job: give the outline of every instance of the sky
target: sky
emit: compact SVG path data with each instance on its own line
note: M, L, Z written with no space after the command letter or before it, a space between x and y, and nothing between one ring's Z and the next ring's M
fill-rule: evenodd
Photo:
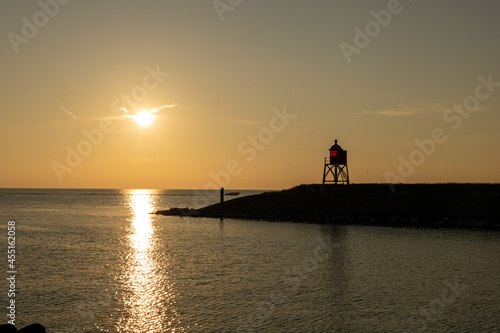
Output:
M322 181L324 159L335 139L347 152L350 183L385 183L500 182L500 67L499 62L500 2L493 0L403 0L269 1L257 0L153 1L51 0L29 1L7 0L0 2L1 61L0 140L0 188L138 188L193 189L205 188L278 189ZM142 113L149 125L140 125L137 115Z

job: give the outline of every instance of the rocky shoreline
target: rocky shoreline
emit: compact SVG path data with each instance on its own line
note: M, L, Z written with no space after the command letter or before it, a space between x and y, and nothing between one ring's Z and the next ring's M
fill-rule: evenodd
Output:
M365 225L400 227L476 229L487 230L500 230L500 184L396 184L393 192L387 184L359 184L344 186L312 184L314 185L302 185L286 190L259 194L235 199L198 209L178 208L157 211L155 214L165 215L224 218L233 218L274 221L287 221L307 223Z

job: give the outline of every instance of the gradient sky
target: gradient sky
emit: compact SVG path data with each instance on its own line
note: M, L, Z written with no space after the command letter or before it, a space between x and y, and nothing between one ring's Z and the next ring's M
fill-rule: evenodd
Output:
M405 183L436 182L500 182L500 86L480 87L481 99L476 97L479 77L500 83L500 3L496 0L401 0L399 5L394 1L304 1L289 0L267 1L217 1L221 12L217 12L213 1L131 1L73 0L55 7L55 0L29 1L7 0L0 3L1 58L0 187L65 188L203 188L213 181L213 173L226 188L277 189L321 181L324 159L335 138L348 153L350 178L352 183L387 182L387 171ZM164 105L176 105L157 111L153 124L144 128L112 107L123 94L147 92L128 109L128 115ZM416 140L430 141L433 130L440 128L447 139L426 155L417 152ZM66 160L68 149L86 149L88 154L70 168ZM104 119L112 129L95 137L90 149L82 130L95 134ZM382 27L371 13L389 9L395 11ZM273 118L283 110L296 117L283 126ZM480 101L461 116L452 106ZM364 31L368 23L370 43L356 35L355 26ZM340 44L354 46L361 46L347 59ZM400 169L400 158L416 162L413 170ZM154 69L163 73L157 82L145 77ZM61 172L57 176L53 165L65 165L72 172ZM233 176L223 177L228 164ZM39 26L35 31L29 29L35 20ZM276 131L269 129L271 120ZM51 15L44 14L44 5Z

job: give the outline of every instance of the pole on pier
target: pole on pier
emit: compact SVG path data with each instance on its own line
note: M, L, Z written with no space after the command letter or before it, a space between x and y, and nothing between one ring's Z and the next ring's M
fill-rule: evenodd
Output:
M224 189L225 188L221 187L220 194L220 205L221 203L220 208L219 215L222 223L223 220L223 210L222 205L224 201Z

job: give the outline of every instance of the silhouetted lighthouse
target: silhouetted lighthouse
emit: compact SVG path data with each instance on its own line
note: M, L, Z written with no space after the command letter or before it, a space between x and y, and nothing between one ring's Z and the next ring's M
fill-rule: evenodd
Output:
M329 157L325 158L325 161L322 184L329 183L342 183L349 184L349 179L347 163L347 151L342 149L337 143L337 140L335 140L335 144L329 149L330 153Z

